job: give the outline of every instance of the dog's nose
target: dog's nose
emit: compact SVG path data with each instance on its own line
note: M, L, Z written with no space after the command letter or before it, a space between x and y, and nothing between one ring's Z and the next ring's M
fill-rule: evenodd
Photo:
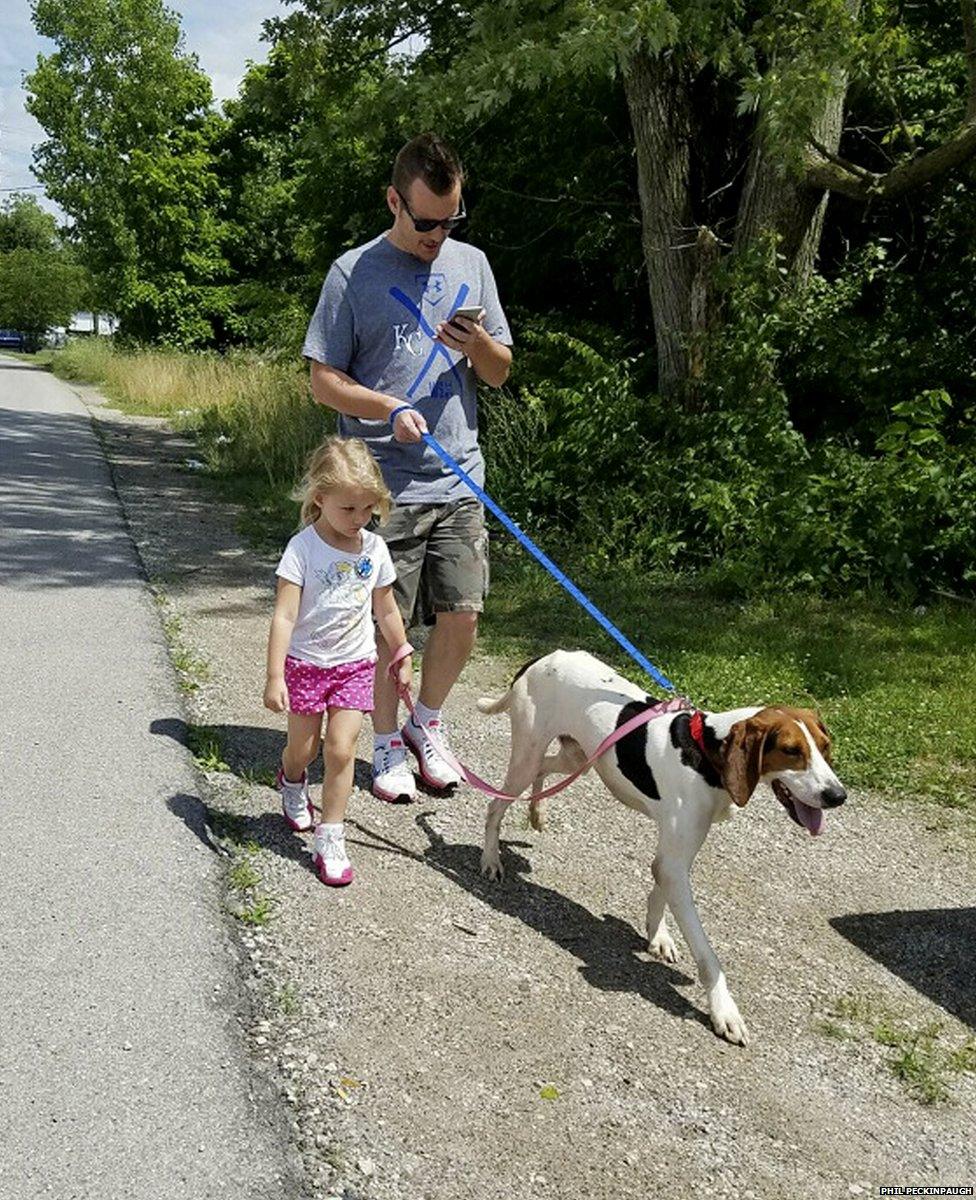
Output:
M840 805L844 803L847 797L846 791L841 785L825 787L821 793L821 803L824 808L832 808Z

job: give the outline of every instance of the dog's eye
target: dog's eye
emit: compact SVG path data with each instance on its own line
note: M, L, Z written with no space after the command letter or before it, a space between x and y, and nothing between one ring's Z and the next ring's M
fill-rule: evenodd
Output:
M783 753L788 756L795 757L799 756L801 753L800 748L796 746L781 746L780 748Z

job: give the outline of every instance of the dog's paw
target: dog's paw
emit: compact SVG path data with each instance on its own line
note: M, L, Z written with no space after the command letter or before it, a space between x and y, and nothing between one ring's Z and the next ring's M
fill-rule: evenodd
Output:
M746 1025L731 997L727 997L724 1003L712 1006L711 1013L711 1019L714 1030L721 1037L733 1044L747 1046L749 1042L749 1033Z
M487 852L483 852L481 859L481 874L490 880L495 881L501 880L504 875L504 871L500 859L497 854L491 855Z
M667 963L675 963L678 957L676 943L667 929L661 929L648 941L648 950L651 955Z

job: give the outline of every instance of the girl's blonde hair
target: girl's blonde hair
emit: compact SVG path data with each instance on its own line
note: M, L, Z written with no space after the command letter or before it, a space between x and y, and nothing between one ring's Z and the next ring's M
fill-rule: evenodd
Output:
M321 514L320 506L315 502L315 495L345 488L359 488L375 495L375 508L383 521L389 516L392 500L379 468L366 445L361 439L332 436L328 438L313 451L308 460L303 478L292 497L301 503L300 525L306 526L316 521Z

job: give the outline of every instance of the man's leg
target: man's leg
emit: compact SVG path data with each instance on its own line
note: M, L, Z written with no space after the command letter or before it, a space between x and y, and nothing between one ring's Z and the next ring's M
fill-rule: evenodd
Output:
M475 644L478 618L478 612L436 612L435 624L428 638L423 657L420 694L420 701L430 709L440 709L465 665Z
M449 749L440 710L469 657L475 641L479 613L482 608L487 585L487 548L482 507L475 500L446 505L428 536L424 578L426 610L434 615L434 624L423 657L420 694L415 714L402 729L404 739L416 755L421 776L428 785L436 789L448 788L460 782L460 775L437 750L434 740ZM423 730L430 729L433 740Z

